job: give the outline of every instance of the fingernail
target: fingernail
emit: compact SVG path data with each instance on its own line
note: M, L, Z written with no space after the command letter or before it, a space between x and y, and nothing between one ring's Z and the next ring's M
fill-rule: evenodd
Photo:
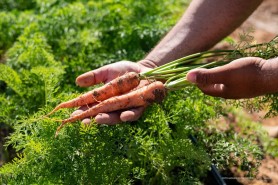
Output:
M186 78L189 82L194 83L196 83L196 73L192 72L189 72L186 76Z
M89 125L91 124L91 119L90 118L86 118L82 120L82 122L83 124L88 126Z

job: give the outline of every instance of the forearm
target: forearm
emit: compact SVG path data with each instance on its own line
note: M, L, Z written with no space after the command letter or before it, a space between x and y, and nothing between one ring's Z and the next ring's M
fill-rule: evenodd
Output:
M258 7L262 0L252 0L248 1L240 0L193 0L187 10L177 24L172 29L158 44L145 58L146 62L150 67L159 66L171 61L189 54L209 49L229 34L251 15L254 10Z

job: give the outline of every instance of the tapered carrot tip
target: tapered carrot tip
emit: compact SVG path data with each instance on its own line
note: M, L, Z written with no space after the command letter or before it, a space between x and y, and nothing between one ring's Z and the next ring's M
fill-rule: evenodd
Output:
M55 133L55 138L58 136L59 132L64 125L66 123L62 123L57 129Z
M59 122L63 122L61 124L57 129L55 134L55 138L58 136L59 132L64 126L67 122L64 121L66 120L58 120Z
M48 117L49 116L61 108L60 104L61 105L60 103L59 105L55 107L52 111L45 115L45 117Z
M57 138L57 137L59 133L60 132L56 130L55 134L55 138Z

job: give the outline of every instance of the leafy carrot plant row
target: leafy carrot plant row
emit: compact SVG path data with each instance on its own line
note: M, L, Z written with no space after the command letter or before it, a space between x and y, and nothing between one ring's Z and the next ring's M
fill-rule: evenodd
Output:
M71 124L64 128L56 139L53 136L60 123L49 119L37 119L42 117L58 104L78 97L83 89L77 87L72 83L76 77L82 73L119 60L139 60L149 51L178 19L182 14L189 0L156 0L148 1L126 0L121 1L115 0L88 1L84 0L32 0L28 1L18 0L1 0L0 5L0 63L0 108L0 126L9 125L13 131L4 140L6 149L15 149L14 159L6 158L0 169L0 184L188 184L201 183L206 176L212 162L223 171L236 163L241 163L240 169L250 172L257 169L263 150L260 145L253 144L258 140L250 128L238 135L233 129L224 132L205 123L229 112L222 99L205 96L196 88L185 82L186 87L182 89L185 69L206 65L206 61L191 58L192 61L184 64L166 68L162 71L154 71L150 74L136 74L140 80L146 79L150 82L162 81L167 93L162 103L149 105L141 118L136 122L111 126L93 124L89 127L81 124ZM240 53L244 56L252 55L267 58L278 52L274 44ZM52 116L58 119L63 119L73 111L65 108ZM195 146L190 142L189 135L194 135L200 144ZM276 95L270 95L267 101L277 100ZM277 109L278 102L273 102L273 110ZM137 90L127 90L129 94ZM103 98L101 102L111 100ZM201 56L211 55L207 53Z

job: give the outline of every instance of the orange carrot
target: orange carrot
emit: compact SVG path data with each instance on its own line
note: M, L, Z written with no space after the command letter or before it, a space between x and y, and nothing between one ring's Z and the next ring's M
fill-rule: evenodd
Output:
M78 97L68 101L62 103L57 106L49 113L45 116L48 116L60 109L63 108L69 108L78 107L84 105L86 105L105 100L111 97L120 95L130 91L130 90L134 88L140 83L139 74L134 72L130 72L121 76L98 88L88 92Z
M158 103L162 101L166 95L166 88L165 88L163 83L159 81L156 81L141 88L119 96L115 96L105 100L96 105L81 113L73 116L67 119L63 120L61 125L57 128L56 135L57 135L60 129L67 123L77 121L77 120L81 120L88 117L93 117L100 113L106 113L118 110L122 110L136 107L145 106L155 102Z

